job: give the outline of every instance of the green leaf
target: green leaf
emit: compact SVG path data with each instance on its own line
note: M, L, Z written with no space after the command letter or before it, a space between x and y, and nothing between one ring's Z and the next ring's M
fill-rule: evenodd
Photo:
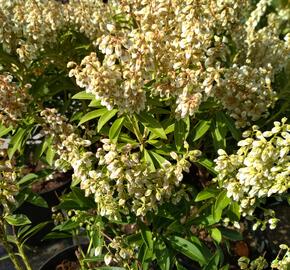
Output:
M53 231L70 231L79 227L80 227L80 226L79 222L70 220L69 220L65 221L65 222L58 225L53 228Z
M87 209L94 208L96 206L94 200L90 197L85 196L85 192L81 189L77 187L71 187L72 193L71 193L75 202L76 202L81 206L79 207L85 208L89 208Z
M228 129L224 120L220 115L220 113L219 112L216 116L216 120L215 125L213 125L212 135L214 146L216 151L219 149L225 149L226 147L226 135L228 131Z
M242 135L240 130L236 128L234 120L230 117L224 113L222 112L219 113L223 121L226 125L233 137L236 141L239 141L241 139Z
M10 160L12 158L14 154L18 149L19 152L23 143L24 137L25 139L26 129L19 128L16 133L12 138L9 144L8 155ZM13 147L10 147L11 146Z
M152 172L156 171L153 160L152 159L150 155L146 149L144 149L144 159L146 163L146 165L147 163L149 167Z
M36 173L30 173L26 175L18 181L18 184L21 185L26 184L24 185L29 185L36 181L37 180L41 178L43 178L49 175L54 171L50 169L45 169L40 171L39 171Z
M213 229L210 229L210 233L213 239L218 243L220 243L222 239L222 235L219 229L215 228L211 228Z
M221 252L217 251L216 252L210 259L208 263L203 269L204 270L220 270L219 265L220 257L220 253Z
M195 197L195 202L197 202L209 199L210 198L216 197L216 195L217 195L219 191L216 188L208 187L206 188L197 194L196 199Z
M201 225L210 226L216 223L216 221L214 219L213 215L209 214L209 215L200 216L191 220L190 220L189 224Z
M11 126L7 128L5 126L1 126L0 129L0 138L4 136L9 133L9 132L13 130L13 127Z
M146 127L155 135L161 138L162 139L167 139L167 137L165 131L159 121L147 113L146 113L143 112L138 115L137 116L138 120L142 123L142 125Z
M49 221L45 221L47 222L43 222L36 225L32 227L27 231L26 232L25 234L19 235L19 236L21 239L22 244L24 244L27 240L38 232L42 230L46 225L50 223Z
M164 157L153 151L149 150L149 152L158 163L159 163L160 167L163 167L165 163L168 163L168 160L164 158Z
M38 151L38 157L39 159L51 144L52 144L53 138L51 135L50 137L46 138L45 139L41 145L40 149Z
M113 267L107 266L104 266L95 268L93 269L97 270L125 270L125 268L121 267L115 267L111 266Z
M232 221L239 221L240 219L241 214L240 211L240 207L238 203L236 202L231 202L231 203L228 208L227 215Z
M189 133L190 127L190 121L189 117L184 118L186 119L181 119L177 121L176 121L175 125L174 134L175 144L178 151L180 151L183 146L186 139Z
M170 254L163 240L160 239L155 243L154 248L158 265L159 266L161 270L170 270L171 266L170 258L171 258Z
M101 107L102 105L101 104L101 100L98 100L95 99L91 100L91 101L88 106L89 107Z
M218 229L221 231L222 235L223 236L233 241L239 241L243 240L243 236L238 232L234 230L226 228L222 228L222 227Z
M139 227L141 231L141 235L144 242L149 249L153 249L153 245L152 232L150 230L143 222L139 221L138 224Z
M218 222L221 218L223 209L228 206L228 205L231 201L232 200L227 197L227 192L225 190L221 192L220 193L217 198L215 204L213 208L213 215L216 222Z
M112 142L116 143L120 134L123 124L123 123L125 119L126 118L122 117L118 119L114 121L114 122L111 127L109 131L109 138Z
M211 121L209 120L200 120L195 126L193 129L193 142L196 141L205 135L209 129L211 125Z
M19 226L30 224L31 222L28 218L28 217L22 214L15 214L13 215L9 215L4 217L4 218L10 225Z
M47 203L41 196L36 193L31 192L29 195L29 197L27 199L28 202L37 206L41 207L48 208L48 204Z
M153 249L148 248L146 244L144 243L141 247L138 254L138 259L141 263L142 267L142 270L147 270L150 262L153 256Z
M175 263L176 267L177 270L189 270L183 266L180 262L176 261Z
M192 243L185 239L178 236L171 236L167 238L169 240L170 244L173 248L179 252L180 252L189 258L197 262L202 266L206 264L209 258L208 258L207 254L203 249L202 247L195 243Z
M105 124L112 118L115 116L118 111L117 109L113 109L113 110L108 111L101 116L98 122L97 129L98 132L100 132L100 131Z
M175 128L175 124L173 124L175 123L171 124L165 128L165 133L168 134L174 132Z
M52 147L48 147L47 151L46 152L46 160L49 165L52 166L54 158L54 157L56 153Z
M81 117L85 114L81 111L77 112L75 112L70 119L70 122L76 121L80 121Z
M171 232L181 233L184 229L184 225L180 223L180 221L179 220L175 220L166 227L167 232L173 233Z
M219 208L223 209L230 203L231 199L227 197L227 192L228 191L224 190L218 195L215 205L215 209Z
M28 174L21 178L21 180L17 183L20 185L30 183L39 178L39 175L32 173L30 173Z
M67 232L51 232L47 234L43 239L43 240L54 239L58 239L71 238L72 236L73 235Z
M84 123L91 120L99 117L103 115L107 112L109 111L105 108L101 108L101 109L94 110L90 112L89 112L83 116L80 120L79 124L77 125L79 126Z
M196 162L206 168L212 175L216 176L218 174L215 170L214 168L215 166L214 162L206 158L202 157L200 158L196 161Z
M104 260L104 255L98 255L100 256L96 256L82 259L82 262L86 263L103 262ZM100 269L98 268L93 268L96 269Z
M7 236L7 240L8 242L13 244L16 245L17 245L17 239L15 235L10 235L12 234L8 235Z
M90 100L94 99L95 96L94 95L90 93L86 93L86 91L82 91L78 93L73 96L72 95L72 99L88 100Z

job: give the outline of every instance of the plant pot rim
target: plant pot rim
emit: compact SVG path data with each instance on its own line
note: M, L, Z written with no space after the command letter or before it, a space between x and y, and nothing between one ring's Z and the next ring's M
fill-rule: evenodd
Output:
M84 246L82 245L71 245L67 247L57 253L56 254L49 258L40 266L38 270L43 270L44 268L49 262L54 260L61 256L61 255L66 253L70 250L75 250L80 246ZM51 270L53 270L52 268Z

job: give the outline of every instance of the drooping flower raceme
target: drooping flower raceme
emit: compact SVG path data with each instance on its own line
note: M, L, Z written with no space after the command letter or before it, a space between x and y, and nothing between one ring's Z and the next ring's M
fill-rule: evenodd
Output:
M172 153L172 158L176 161L172 162L167 161L159 168L152 170L148 164L141 159L140 153L134 152L133 146L129 144L120 149L108 139L102 139L103 146L98 148L95 154L85 148L91 145L90 141L79 136L72 125L67 123L67 119L57 113L56 109L46 109L40 113L44 121L43 126L44 132L53 136L53 141L52 146L57 154L56 166L65 170L71 168L74 170L73 179L76 183L80 183L80 187L84 190L87 196L93 195L100 211L100 215L115 219L119 219L121 213L126 214L133 213L139 216L143 216L150 211L158 211L158 206L169 201L176 203L185 198L188 198L187 189L182 182L183 176L183 172L189 172L190 163L188 160L194 161L197 156L200 155L200 151L196 150L190 151L182 157L178 157L177 153Z
M7 210L9 206L8 205L15 202L15 196L18 194L19 190L16 179L17 179L17 172L16 172L13 160L9 160L7 153L7 151L3 149L1 150L0 148L0 202L2 206L3 204L4 210ZM0 142L0 147L1 145L1 140Z
M249 1L196 1L192 0L182 1L157 1L112 1L108 6L112 18L117 17L121 19L108 21L103 33L96 40L95 44L104 56L98 58L94 52L83 59L80 65L69 63L68 67L73 67L69 75L75 76L77 84L88 92L101 99L103 105L110 109L115 105L122 111L137 112L146 108L147 95L169 99L177 117L193 116L198 110L201 103L210 97L214 97L228 112L236 121L237 126L242 127L262 117L266 117L268 108L274 104L276 93L271 89L275 74L281 70L289 59L290 48L287 36L283 39L279 33L280 26L285 20L283 16L273 13L265 27L258 28L259 23L266 10L269 1L261 1L248 19L245 14L251 10Z
M28 104L31 99L30 95L28 94L28 90L31 86L28 84L21 86L15 82L13 82L13 77L10 75L6 75L0 74L0 124L5 125L3 126L9 127L10 125L15 126L18 122L24 118L24 114L28 111Z
M120 213L127 213L132 212L139 216L143 216L150 211L158 211L158 206L167 201L174 203L178 202L183 198L188 198L184 184L182 184L183 172L189 170L190 163L186 159L189 157L185 156L179 160L177 156L176 165L166 161L163 166L154 170L150 169L149 165L142 161L139 153L133 152L133 146L129 144L120 149L115 144L111 143L108 139L104 139L102 148L98 148L96 153L97 161L97 166L88 173L87 179L81 182L81 188L85 190L87 194L93 194L97 203L99 204L101 211L101 215L118 218ZM200 153L198 151L188 153L193 158Z
M239 149L235 154L229 155L223 150L218 151L219 157L215 160L216 164L216 168L218 175L216 179L223 188L227 189L227 196L238 202L243 216L251 216L256 208L264 199L273 195L285 194L290 186L290 124L285 123L288 119L284 118L279 122L274 122L274 126L270 131L261 132L257 126L253 126L252 129L243 133L244 139L238 143Z
M98 0L71 0L65 5L59 1L41 0L0 0L0 22L3 26L0 30L0 40L5 51L18 53L20 60L29 65L47 45L54 45L60 32L72 30L85 34L98 51L98 55L93 51L78 65L70 63L70 75L75 77L77 84L89 93L93 93L107 108L118 107L120 111L137 112L145 109L148 96L168 99L177 117L193 116L198 111L200 104L213 96L235 119L238 126L244 126L267 114L268 108L275 103L275 94L272 89L275 76L289 61L290 44L289 34L281 32L282 27L289 18L287 7L268 14L266 23L260 24L261 19L265 14L271 1L261 0L255 8L248 0L229 1L199 0L144 0L140 1L130 0L112 0L106 4ZM239 110L233 104L242 104Z

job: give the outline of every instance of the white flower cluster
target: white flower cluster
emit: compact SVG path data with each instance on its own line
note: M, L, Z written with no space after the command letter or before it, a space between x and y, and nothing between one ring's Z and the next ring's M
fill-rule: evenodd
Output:
M28 63L39 55L46 45L50 45L56 42L58 36L61 31L69 28L83 33L90 38L98 36L98 33L101 32L102 21L106 18L105 4L98 0L69 0L70 4L63 5L61 1L41 0L14 0L8 1L4 0L0 0L0 42L5 50L8 52L16 51L21 61Z
M85 140L75 133L75 127L68 123L68 120L63 116L58 113L56 109L49 109L47 108L40 113L43 119L43 132L47 135L52 136L52 146L56 152L58 158L55 162L55 166L66 170L72 167L74 170L73 179L81 179L85 172L91 165L90 157L93 153L82 151L82 147L87 147L92 143L88 140Z
M285 270L289 270L290 260L290 248L285 244L281 244L280 247L280 251L277 256L271 263L271 269ZM246 257L242 257L238 260L238 264L240 268L240 269L247 270L257 270L270 269L266 267L270 266L269 265L266 260L263 256L261 256L256 259L252 261L250 261L250 259ZM284 253L282 257L281 253Z
M53 146L59 157L55 164L58 167L65 168L72 167L74 171L73 178L81 182L81 188L85 190L87 196L93 194L100 210L100 214L115 219L119 217L120 212L127 213L130 211L138 215L145 215L147 211L156 211L159 204L161 204L165 201L172 200L175 204L182 198L187 196L181 182L184 170L188 171L190 164L183 158L174 165L167 163L161 168L155 171L151 171L148 165L140 160L139 154L135 153L131 153L132 148L129 144L121 150L117 150L116 145L105 139L101 141L104 143L103 147L98 149L96 155L98 161L96 165L96 159L92 156L93 153L84 151L83 148L90 145L90 141L82 139L73 132L74 127L67 123L66 119L58 114L55 109L46 109L40 113L46 123L43 126L46 133L53 134ZM198 151L190 154L191 158L200 153Z
M8 159L7 151L5 150L0 150L0 202L2 206L3 204L4 210L9 208L8 204L14 203L15 202L15 198L14 198L17 194L19 190L16 179L17 178L17 174L13 162Z
M146 95L169 97L178 117L193 116L200 104L210 96L215 97L236 120L239 126L243 126L265 114L274 101L271 85L277 71L281 70L289 58L290 47L288 34L283 41L280 37L281 26L287 19L287 8L279 10L268 15L268 24L259 29L259 23L270 1L261 0L251 15L247 17L252 8L249 0L228 1L202 0L112 0L105 4L98 0L71 0L65 5L59 1L41 0L0 0L0 22L3 26L0 30L0 41L6 51L17 51L22 61L34 59L47 45L55 43L60 32L69 29L84 33L103 55L98 59L96 54L92 53L85 57L79 66L74 65L69 75L76 77L77 84L101 99L102 103L110 109L115 105L122 111L138 112L146 107ZM233 104L243 104L245 101L246 106L237 111ZM259 96L258 107L253 105L256 101Z
M218 175L216 179L223 188L227 189L227 196L238 202L240 206L240 210L244 216L251 216L256 208L264 198L274 195L278 195L286 192L290 186L290 124L286 124L287 118L283 118L281 122L274 122L274 127L269 131L261 132L257 126L253 126L252 129L243 133L244 139L238 143L239 148L236 154L228 155L223 149L218 151L219 157L215 160L216 164L216 168ZM273 223L272 218L268 222Z
M31 99L30 95L28 94L28 90L31 86L28 84L21 86L15 82L13 82L13 77L10 75L0 75L0 97L1 95L0 104L0 123L8 128L10 125L14 126L24 117L23 113L27 112L28 104Z
M237 120L235 124L239 127L242 127L251 123L251 121L256 121L262 116L267 117L268 113L267 108L274 104L276 97L276 93L272 90L271 83L272 69L270 65L268 68L255 68L248 66L241 66L233 65L232 68L224 71L223 77L220 81L219 85L215 88L215 95L229 112L230 116Z
M63 139L74 131L74 127L70 124L68 123L68 119L64 116L59 113L58 113L57 109L53 108L46 108L40 112L40 116L42 117L43 121L42 125L43 131L41 132L47 135L51 135L57 137L55 138L60 137L59 139Z
M239 258L238 263L239 266L241 270L261 270L265 269L268 265L267 261L266 260L263 256L261 256L256 259L252 261L250 261L250 259L246 257L243 257Z
M116 104L122 110L137 112L145 108L146 84L154 82L150 87L150 95L173 98L173 102L176 102L176 113L180 116L193 115L197 111L202 100L206 99L219 76L215 66L219 66L217 59L222 57L225 61L229 48L223 43L227 40L223 33L223 28L230 29L239 21L241 9L246 6L247 1L241 0L236 3L226 2L187 0L161 1L142 0L144 1L111 1L108 6L110 13L111 20L107 22L106 29L103 35L96 39L96 44L105 57L101 64L95 57L95 53L91 55L89 65L83 62L72 71L71 75L75 76L80 87L85 87L87 92L94 93L98 97L105 98L104 103L110 108L112 104ZM103 84L100 88L100 82L101 75L105 78L115 78L110 85ZM127 99L127 102L122 102L122 99Z
M118 106L122 112L129 108L134 111L139 112L145 108L145 95L140 84L138 87L137 82L124 83L121 70L119 66L113 64L109 58L105 58L102 65L98 59L96 53L92 53L83 59L80 66L76 66L75 68L70 70L69 75L70 77L75 76L77 84L81 87L85 87L87 93L94 94L96 98L101 100L101 104L109 109L112 109L114 105ZM70 62L67 66L72 67L75 63ZM119 90L123 88L123 92ZM130 76L128 73L128 79Z
M130 259L131 261L135 259L137 257L136 250L136 248L134 252L134 246L130 245L127 244L125 238L126 235L120 235L122 236L117 236L113 238L111 242L108 246L110 252L105 255L104 260L106 265L117 265L115 264L121 265L126 269L132 269L129 264Z
M80 182L81 189L85 190L86 196L93 194L101 215L114 219L118 219L121 213L134 213L138 216L143 216L149 211L157 211L159 205L167 201L174 203L178 202L183 198L188 198L186 191L185 185L181 183L184 171L189 172L190 162L186 159L195 160L200 155L200 151L196 150L190 151L181 158L175 152L171 155L176 164L165 162L162 167L155 170L150 169L150 166L140 159L140 154L135 152L132 146L128 144L120 149L108 139L102 139L103 146L97 149L95 157L92 152L86 151L83 149L90 145L91 141L80 138L80 136L73 132L74 127L66 123L66 119L58 114L55 109L45 109L41 114L45 123L43 126L46 133L53 134L53 147L58 155L58 159L55 163L56 166L65 169L72 167L74 171L73 178L76 182Z
M132 146L128 144L119 150L116 145L112 143L107 139L103 139L103 147L98 149L96 155L98 162L96 168L89 171L86 179L82 180L80 188L84 189L87 195L93 194L101 210L100 214L112 218L119 218L120 213L127 213L132 212L139 216L143 216L149 211L157 211L159 205L167 201L174 203L178 202L183 198L187 198L185 186L180 182L183 178L183 171L188 171L190 164L185 157L179 160L174 164L167 162L160 168L153 170L144 162L140 158L140 154L133 151ZM194 153L190 153L191 157L198 155L200 151L195 151Z
M290 260L290 246L289 248L286 244L282 244L278 247L280 247L281 251L285 252L284 253L283 257L278 255L276 259L272 261L271 266L272 269L285 270L289 270Z
M95 52L85 58L79 66L74 66L69 75L75 76L78 85L102 100L103 104L111 109L112 105L117 105L121 111L139 112L146 106L146 94L162 97L171 98L173 106L178 117L193 116L201 103L211 96L220 101L223 106L236 120L237 126L245 126L261 117L267 115L267 110L275 102L275 92L271 89L275 73L283 68L289 58L290 48L288 39L282 40L279 36L279 30L285 16L274 13L269 16L268 25L258 30L257 25L264 14L269 1L261 1L248 19L244 16L250 9L249 1L244 0L236 1L204 1L190 0L184 1L178 0L172 1L145 0L141 1L112 1L108 6L112 20L108 20L105 31L100 37L96 39L96 44L105 57L102 61L97 58Z

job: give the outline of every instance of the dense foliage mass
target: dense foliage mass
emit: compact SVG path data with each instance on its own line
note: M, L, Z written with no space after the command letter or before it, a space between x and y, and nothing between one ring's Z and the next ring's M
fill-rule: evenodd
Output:
M261 256L238 251L236 247L253 230L275 229L279 221L270 205L289 203L290 169L289 79L290 75L290 6L287 0L239 0L235 1L191 0L74 0L64 1L42 0L0 0L0 200L2 204L0 222L0 238L17 270L23 269L10 245L15 244L27 270L32 269L25 255L25 244L29 237L42 229L44 224L32 224L27 216L15 212L25 200L46 207L41 196L32 192L33 184L52 179L58 172L71 172L72 180L69 192L60 197L60 203L53 208L54 230L45 238L74 237L85 236L89 246L79 253L80 269L98 269L107 266L111 269L179 269L226 270L235 265L243 269L290 269L290 248L281 242L279 255ZM9 226L16 227L11 236ZM228 259L234 254L235 262Z

